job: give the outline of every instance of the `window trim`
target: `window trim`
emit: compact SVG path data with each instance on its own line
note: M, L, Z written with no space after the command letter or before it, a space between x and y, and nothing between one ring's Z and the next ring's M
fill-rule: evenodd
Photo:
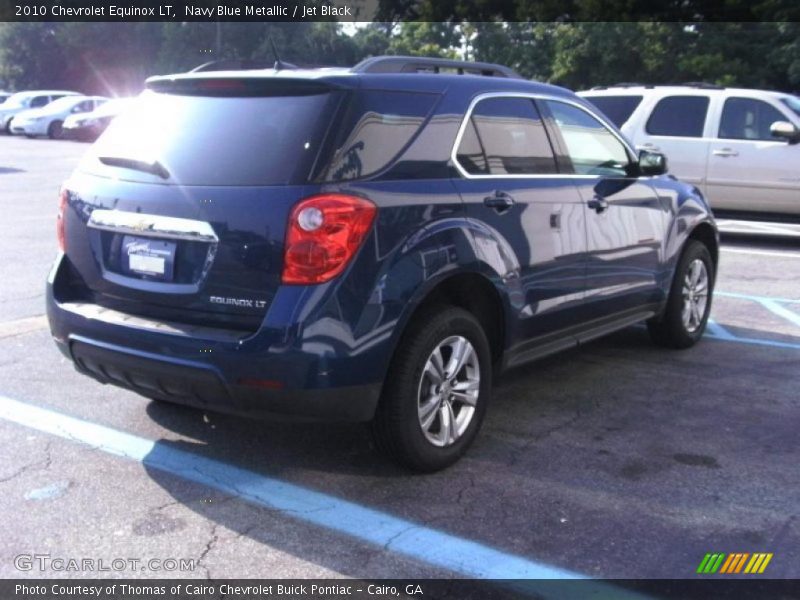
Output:
M475 107L480 101L491 98L524 98L532 100L538 105L541 100L561 102L575 107L585 112L600 122L623 146L627 150L630 158L637 156L631 145L619 134L615 130L609 121L581 104L569 99L547 94L509 91L510 92L489 92L478 94L472 99L460 124L450 156L450 160L463 178L473 180L498 179L551 179L566 178L597 179L600 175L585 175L573 173L535 174L471 174L458 162L457 152ZM557 149L553 148L557 165L558 161Z

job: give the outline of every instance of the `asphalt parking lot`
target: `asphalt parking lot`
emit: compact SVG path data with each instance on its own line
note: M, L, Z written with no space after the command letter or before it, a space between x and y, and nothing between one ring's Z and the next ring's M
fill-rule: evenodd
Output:
M406 578L575 574L611 578L690 578L707 552L773 552L767 575L776 578L800 578L800 469L798 465L800 410L800 226L782 225L769 233L755 228L725 237L709 335L693 349L678 352L655 348L642 327L634 327L594 343L511 372L499 384L480 437L464 460L443 473L421 476L400 470L374 452L364 425L294 425L253 422L157 403L77 375L51 342L44 317L43 285L56 249L54 225L58 189L87 146L76 143L0 136L0 199L3 209L0 261L0 503L4 533L0 538L0 577L92 576L91 572L18 571L15 556L47 552L54 557L196 559L194 571L124 570L114 576L170 577L337 577Z

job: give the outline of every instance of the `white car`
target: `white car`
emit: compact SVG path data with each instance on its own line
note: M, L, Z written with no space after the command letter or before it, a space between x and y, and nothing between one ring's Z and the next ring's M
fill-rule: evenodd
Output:
M67 91L45 90L31 91L19 92L12 95L0 106L0 128L6 133L11 133L11 124L16 115L29 109L40 108L45 106L51 102L66 96L79 96L78 92Z
M648 86L621 84L578 93L604 112L638 148L667 154L670 172L682 180L696 185L706 196L716 213L759 213L800 214L800 98L784 93L748 89L726 88L705 84L689 84L682 86Z
M24 111L15 116L11 126L11 133L20 134L30 137L47 136L54 140L62 137L64 120L71 115L91 112L109 99L98 96L68 96L56 100L41 108Z
M101 105L93 111L89 113L72 114L64 120L63 129L63 137L70 139L93 141L103 132L113 119L130 106L135 98L113 98Z

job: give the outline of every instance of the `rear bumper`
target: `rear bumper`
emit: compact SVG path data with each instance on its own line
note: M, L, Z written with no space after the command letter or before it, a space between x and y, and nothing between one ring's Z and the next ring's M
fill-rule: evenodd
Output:
M263 418L309 421L368 421L374 416L382 384L359 356L333 356L328 352L300 343L287 343L287 333L264 329L251 336L241 332L154 322L83 303L59 301L53 287L63 257L57 260L47 284L47 312L53 338L62 353L72 360L78 371L99 381L131 390L148 397L219 412Z
M275 419L341 421L369 421L374 413L379 387L368 385L340 388L308 390L256 389L246 385L229 385L223 375L210 365L177 361L173 358L149 355L74 336L68 345L60 344L62 351L73 360L76 370L101 382L132 390L146 397L209 410L258 418Z

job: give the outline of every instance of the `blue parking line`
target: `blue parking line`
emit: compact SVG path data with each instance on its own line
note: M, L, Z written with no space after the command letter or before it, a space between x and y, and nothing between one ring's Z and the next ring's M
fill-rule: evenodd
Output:
M713 295L718 296L749 300L758 302L767 301L785 303L800 303L800 299L796 299L773 297L766 296L745 294L741 293L727 292L715 290Z
M722 326L711 319L708 319L706 332L703 339L709 339L739 343L754 345L760 345L787 349L800 350L800 344L780 341L755 338L741 337L735 335Z
M462 538L319 492L171 447L167 445L6 397L0 395L0 418L26 427L81 443L98 450L137 461L145 465L209 487L254 504L283 512L288 516L333 530L441 568L474 578L495 579L584 579L582 575L508 553Z

